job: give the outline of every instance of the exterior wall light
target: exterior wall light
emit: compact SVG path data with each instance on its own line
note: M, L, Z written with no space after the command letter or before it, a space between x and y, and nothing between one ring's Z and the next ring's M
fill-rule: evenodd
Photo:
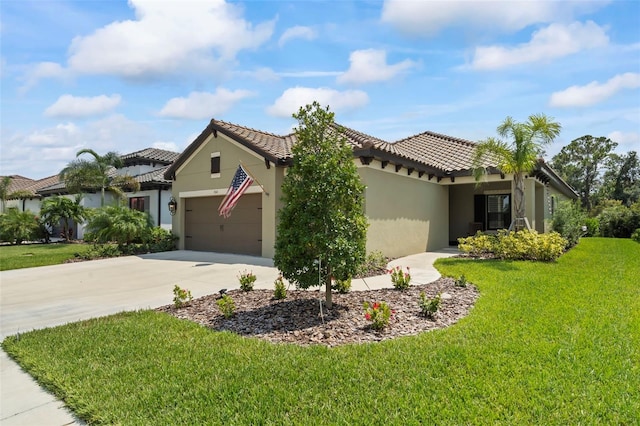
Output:
M177 211L177 204L178 204L175 198L172 196L169 201L168 204L168 208L171 216L175 215Z

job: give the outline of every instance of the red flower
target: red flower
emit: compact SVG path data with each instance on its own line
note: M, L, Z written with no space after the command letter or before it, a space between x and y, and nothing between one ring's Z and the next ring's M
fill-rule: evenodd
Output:
M379 309L380 305L378 302L375 302L373 305L373 309L375 310Z
M368 311L365 315L365 317L367 320L371 320L371 315Z

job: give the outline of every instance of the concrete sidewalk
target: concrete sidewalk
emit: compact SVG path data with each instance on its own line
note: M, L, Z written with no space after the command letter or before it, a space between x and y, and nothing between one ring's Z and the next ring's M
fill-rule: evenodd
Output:
M131 310L154 308L172 303L174 285L189 289L194 298L217 292L223 288L230 289L239 288L237 276L244 271L251 271L258 277L254 288L271 289L278 273L271 259L248 256L188 251L175 251L138 256L134 256L0 272L0 338L28 331ZM0 357L0 425L59 425L82 424L65 409L63 403L39 387L40 386L1 350ZM435 281L440 276L433 266L435 259L456 254L457 250L445 249L437 252L420 253L392 261L389 266L410 267L414 285ZM356 280L352 282L352 291L392 287L389 275Z

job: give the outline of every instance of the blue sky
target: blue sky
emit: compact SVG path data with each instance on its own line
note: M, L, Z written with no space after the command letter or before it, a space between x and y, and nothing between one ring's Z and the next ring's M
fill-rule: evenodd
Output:
M640 1L393 1L165 1L149 0L111 1L1 0L0 5L1 71L1 116L0 174L40 178L58 173L83 148L126 153L152 146L181 152L214 118L280 134L288 134L296 123L290 116L302 105L315 100L332 108L338 123L392 142L427 130L476 141L495 135L496 126L507 116L523 122L530 114L545 113L561 123L564 131L547 150L548 159L570 141L584 135L607 136L619 143L617 152L640 151Z

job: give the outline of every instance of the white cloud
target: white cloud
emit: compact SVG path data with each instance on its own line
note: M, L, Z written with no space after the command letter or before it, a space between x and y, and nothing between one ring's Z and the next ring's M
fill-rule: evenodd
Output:
M45 110L44 115L48 117L59 118L76 118L102 115L111 111L120 104L121 99L120 95L115 94L110 96L103 95L92 97L77 97L67 94L59 97L57 101Z
M415 35L430 36L450 26L457 27L497 31L514 32L536 23L545 23L570 19L577 14L591 12L603 6L608 1L532 1L528 0L494 1L452 1L432 0L422 1L386 0L383 5L381 18L382 22L389 23L403 32Z
M63 68L60 64L52 62L41 62L30 67L26 73L24 79L24 84L19 89L20 93L25 93L36 85L42 78L61 78L63 79L69 76L68 71Z
M223 113L230 109L235 103L245 98L253 96L253 93L247 90L238 90L232 91L222 88L218 88L215 93L203 92L191 92L187 98L179 97L170 99L165 105L159 113L159 115L167 117L189 119L201 119L210 118Z
M339 91L327 88L318 88L297 87L287 89L271 106L267 108L267 113L273 116L282 117L291 117L292 114L298 111L300 107L310 104L314 101L318 102L323 106L329 105L331 110L334 112L357 109L367 104L369 100L368 96L365 92L357 90Z
M2 175L13 174L19 174L34 178L41 178L59 173L68 163L76 158L76 153L83 148L90 148L101 154L111 151L115 151L123 154L133 152L150 146L150 141L159 139L155 133L155 128L150 125L135 122L120 114L114 114L98 120L83 122L79 124L68 122L60 123L54 126L40 128L29 132L10 131L4 127L0 129L2 133L2 154L0 158L0 170Z
M170 74L182 70L219 70L221 62L230 63L240 50L257 48L272 36L275 20L264 22L254 26L242 17L241 8L222 0L178 2L147 0L129 0L129 4L135 11L136 19L112 22L89 35L75 37L69 48L68 68L75 73L90 74L108 74L131 78L140 78Z
M476 48L474 58L471 66L476 69L483 70L497 69L520 64L544 61L576 53L582 50L608 45L609 39L604 30L592 21L584 23L576 22L567 25L559 24L552 24L547 27L534 32L530 42L521 44L516 47L488 46L481 46Z
M309 27L303 26L295 26L290 28L289 28L283 33L278 42L278 45L281 47L289 41L293 39L298 39L311 40L316 39L317 35L316 31Z
M166 150L175 152L179 152L181 151L178 147L175 142L169 142L157 141L152 144L152 147L158 149Z
M631 132L613 131L606 136L613 141L618 143L617 152L625 153L631 150L640 151L640 133L636 132Z
M412 60L405 60L399 63L392 65L387 64L386 59L386 53L384 50L370 49L353 51L350 55L350 68L344 73L337 77L338 83L345 83L362 84L366 83L390 80L398 74L416 65Z
M614 76L603 84L593 81L584 86L572 86L562 91L554 92L551 96L549 104L553 107L581 107L594 105L605 100L620 91L626 89L635 89L640 87L640 73L633 73L629 72Z

